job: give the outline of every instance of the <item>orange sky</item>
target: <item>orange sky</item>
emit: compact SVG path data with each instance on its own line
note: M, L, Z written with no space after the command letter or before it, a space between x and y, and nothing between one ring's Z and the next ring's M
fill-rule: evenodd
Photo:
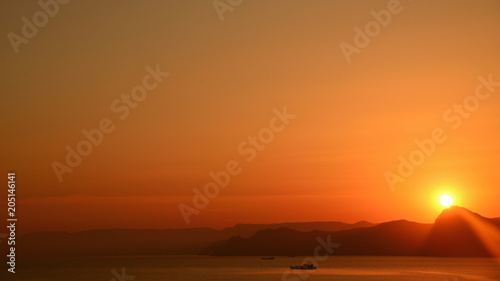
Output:
M208 172L223 170L229 160L239 161L242 170L199 215L192 215L190 226L226 227L239 222L250 223L333 220L352 222L363 220L378 222L403 218L421 222L432 222L442 209L437 205L439 194L451 193L457 204L489 217L499 217L500 177L497 170L500 164L500 86L454 131L442 114L474 93L480 75L500 82L500 1L400 1L402 12L393 16L390 23L348 64L339 46L342 41L353 45L354 27L363 27L372 20L371 10L387 9L387 1L244 1L220 21L211 1L127 1L74 1L60 7L59 11L16 55L7 37L1 42L2 76L0 103L2 138L0 150L2 171L17 171L18 214L23 232L37 230L79 230L95 228L150 228L187 227L177 205L191 202L194 188L202 189L211 179ZM415 140L429 138L435 128L442 128L448 137L421 166L392 192L383 175L387 171L397 172L399 155L406 157L416 148ZM115 127L71 173L65 173L60 184L51 164L56 161L64 164L67 146L75 148L84 137L80 131L95 129L102 118L109 118ZM274 109L284 108L296 116L250 163L238 151L238 145L268 126ZM123 120L109 108L113 101L143 82L147 66L171 73ZM30 17L40 9L36 1L0 4L2 34L21 33L22 17Z

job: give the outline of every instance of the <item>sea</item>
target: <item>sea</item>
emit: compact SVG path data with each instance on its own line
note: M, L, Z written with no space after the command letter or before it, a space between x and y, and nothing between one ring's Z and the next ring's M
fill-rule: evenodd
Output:
M263 281L279 281L283 280L298 281L343 280L347 281L362 280L377 281L382 280L393 281L409 281L424 280L433 281L500 280L500 259L480 258L391 257L366 257L332 256L317 264L317 269L312 271L296 270L290 270L289 266L295 264L301 264L305 257L276 257L272 260L263 260L259 257L221 257L199 256L135 256L131 257L60 258L40 258L21 261L16 266L16 274L8 274L16 280L45 281L98 281L164 281L168 280L183 281L213 281L248 281L252 280Z

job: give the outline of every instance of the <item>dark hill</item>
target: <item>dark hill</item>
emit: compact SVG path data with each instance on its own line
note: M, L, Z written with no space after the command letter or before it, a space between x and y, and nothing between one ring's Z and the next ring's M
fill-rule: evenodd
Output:
M384 223L375 226L337 231L315 231L303 232L286 228L261 230L248 238L240 236L217 242L204 249L201 253L211 255L256 255L261 256L284 255L313 255L314 251L318 245L318 239L326 241L329 236L331 242L342 244L339 248L335 249L334 255L378 255L401 256L417 256L421 255L430 256L477 257L500 256L500 222L499 218L491 219L485 218L464 208L458 207L452 207L443 211L433 224L422 224L403 220Z
M436 220L424 248L424 254L434 256L467 257L486 257L494 255L485 245L482 239L493 241L500 235L500 221L498 219L491 219L485 218L464 208L458 207L453 207L444 210ZM499 247L500 241L497 241Z
M355 224L348 224L340 222L304 222L302 223L260 224L238 224L220 231L209 228L198 228L150 230L144 229L126 229L92 230L73 233L63 232L37 232L29 233L19 237L18 248L19 254L25 257L30 256L96 256L119 255L134 255L197 254L212 243L235 236L249 237L261 230L269 228L276 229L285 225L292 229L301 230L323 229L333 231L337 230L350 229L362 226L374 226L367 222L359 222ZM6 242L0 245L0 250L7 246Z
M249 238L235 237L215 243L206 248L201 254L216 255L255 255L266 256L273 255L292 256L312 255L319 244L318 239L342 244L335 251L336 255L419 255L432 225L421 224L404 221L394 221L367 228L362 228L333 232L317 231L301 232L285 228L261 230Z

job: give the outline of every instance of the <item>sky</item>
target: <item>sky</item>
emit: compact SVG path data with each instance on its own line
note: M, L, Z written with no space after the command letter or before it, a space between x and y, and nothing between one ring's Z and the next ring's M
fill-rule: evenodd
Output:
M488 217L500 217L500 176L497 170L500 164L500 85L490 81L500 81L500 2L492 0L468 1L316 1L110 1L71 1L65 4L62 0L47 8L52 13L35 33L21 19L44 21L43 10L37 1L5 2L0 4L2 40L0 44L1 69L0 124L2 129L1 166L3 173L16 172L16 197L20 231L76 231L101 228L160 228L211 227L219 229L239 223L266 223L308 221L381 222L399 219L431 223L442 210L438 198L445 193L453 197L456 204ZM238 164L239 172L201 209L193 205L195 189L203 193L205 185L213 181L210 172L226 171L229 162ZM81 150L89 155L67 159L68 149L76 151L82 140ZM185 220L179 206L187 206L197 211ZM84 132L98 132L90 149ZM252 137L266 140L255 147L250 144ZM427 152L420 148L416 142L427 143ZM416 165L400 164L411 157ZM281 120L284 109L292 118Z

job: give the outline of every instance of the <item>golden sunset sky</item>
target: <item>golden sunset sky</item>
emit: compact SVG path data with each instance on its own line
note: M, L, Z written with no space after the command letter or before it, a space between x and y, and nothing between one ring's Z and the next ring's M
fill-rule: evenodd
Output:
M399 219L431 223L441 211L439 195L450 194L457 204L489 217L500 217L500 114L500 85L487 88L477 77L500 82L500 1L489 0L471 1L399 1L399 10L369 43L347 61L340 47L342 42L355 46L356 27L364 30L367 23L374 21L373 11L387 10L389 1L245 1L224 13L221 21L212 1L73 1L59 5L59 11L25 44L19 44L17 54L7 35L12 32L22 37L23 16L31 20L40 7L37 1L10 1L0 4L2 23L0 121L2 130L1 167L3 172L15 171L17 175L18 218L21 222L20 231L62 230L71 231L99 228L169 228L206 226L220 228L239 223L269 223L291 221L360 221L380 222ZM208 173L224 170L229 160L238 161L242 170L198 215L190 216L190 225L186 224L179 210L179 203L192 204L193 188L201 189L212 180ZM59 181L53 167L54 160L66 166L67 145L74 149L85 137L81 131L96 129L103 118L108 118L114 127L81 163ZM407 159L417 147L415 140L430 139L435 128L441 128L446 137L415 171L391 190L385 176L386 171L398 174L399 155ZM286 105L287 113L297 115L250 161L238 151L238 146L267 127L275 114L274 109L281 111ZM157 66L169 75L124 117L111 109L111 105L138 85L142 85L148 66L153 69ZM452 110L476 91L479 84L482 95L489 93L465 118ZM448 120L442 116L450 109Z

